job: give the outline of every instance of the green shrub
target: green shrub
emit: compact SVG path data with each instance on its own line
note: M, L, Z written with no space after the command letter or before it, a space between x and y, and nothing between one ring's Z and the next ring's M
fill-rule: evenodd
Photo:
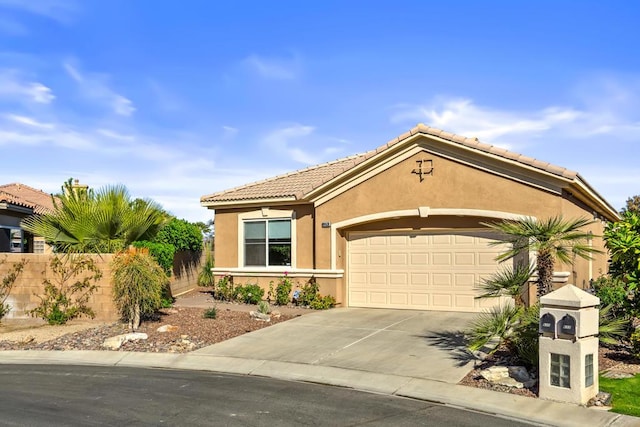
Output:
M200 272L198 276L198 285L205 287L213 287L215 284L215 277L212 271L214 267L214 260L212 251L207 251L205 258L205 261L202 266Z
M211 319L215 319L217 316L217 307L214 306L204 311L203 316L204 318Z
M8 304L6 302L13 286L19 275L23 270L28 261L25 259L24 259L12 265L0 282L0 320L13 308ZM0 261L0 266L6 263L6 255L4 259Z
M259 285L255 284L247 284L243 286L239 286L236 288L237 296L238 300L247 304L258 304L262 299L264 295L264 291Z
M175 247L175 251L189 251L200 252L203 248L203 236L200 227L183 219L172 218L156 235L153 242L171 244Z
M312 301L315 300L319 293L319 286L316 281L315 277L311 277L300 289L297 300L297 304L304 306L310 306Z
M312 276L305 285L302 286L299 291L294 292L294 300L296 304L312 308L313 309L326 309L334 307L336 302L334 297L330 296L321 296L319 293L319 286L314 276Z
M150 254L162 268L166 275L170 277L173 270L173 264L175 252L175 248L172 244L166 243L160 243L148 241L137 241L132 243L135 248L144 248L148 249Z
M269 303L266 301L260 301L258 304L258 311L263 314L269 314L271 311Z
M167 297L163 296L162 298L161 296L160 308L172 308L174 303L174 299L170 297Z
M636 329L631 335L629 339L632 347L632 351L633 355L637 358L640 357L640 329Z
M318 295L309 305L310 308L316 310L323 310L331 308L335 306L336 302L334 297L329 295L323 296Z
M114 302L124 321L128 322L132 330L138 330L142 316L151 314L161 307L162 303L163 289L168 285L168 278L156 261L149 254L146 249L130 249L115 256L112 262L112 273Z
M286 275L281 278L276 287L275 296L275 301L276 305L287 305L291 300L290 296L292 289L292 283L290 277L289 279Z
M218 299L225 301L234 301L237 296L237 291L234 286L233 277L226 275L219 279L215 287L214 296L217 300Z
M61 256L57 255L52 258L49 264L50 273L44 281L44 295L36 295L41 300L37 307L30 311L31 315L45 320L50 324L64 324L68 321L83 315L93 318L95 314L87 304L91 296L98 288L95 283L102 277L102 273L91 257L87 255L66 254Z
M599 298L602 306L612 306L612 312L617 315L625 315L628 311L630 307L629 294L625 284L621 279L608 276L600 276L597 280L593 281L592 286L596 296Z

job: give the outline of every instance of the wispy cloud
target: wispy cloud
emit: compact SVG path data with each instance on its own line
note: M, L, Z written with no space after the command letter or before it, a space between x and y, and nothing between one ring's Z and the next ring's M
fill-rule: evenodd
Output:
M271 132L264 138L264 142L271 148L289 156L293 160L297 162L310 165L318 163L317 159L307 152L298 147L294 146L294 143L300 143L299 139L311 136L310 135L314 132L315 128L311 126L306 126L297 124L277 129Z
M635 115L629 113L634 108L619 108L621 103L640 102L640 86L630 86L625 90L609 90L604 85L600 85L598 102L587 102L578 99L575 106L550 106L536 110L508 110L475 103L472 99L465 98L438 97L429 103L417 105L404 104L395 106L391 119L391 123L425 122L427 125L468 136L508 148L513 148L514 143L520 148L549 135L566 140L577 140L601 136L610 136L626 140L635 140L640 137L640 111L635 110ZM597 90L598 85L592 82L591 91Z
M329 145L337 139L316 134L316 127L299 124L292 124L270 131L263 139L264 144L276 153L286 156L295 162L307 165L312 165L320 163L344 151L344 147L340 146Z
M224 137L228 139L234 138L238 133L239 129L235 127L224 125L226 126L222 126L222 129L224 133Z
M42 16L59 22L68 23L77 11L79 5L77 1L73 0L0 0L0 8L4 8Z
M9 69L0 70L0 99L8 99L17 101L30 102L42 104L47 104L52 102L55 98L51 89L40 82L30 81L22 76L18 71Z
M268 58L253 54L245 58L244 62L249 68L260 76L269 79L286 80L295 79L299 74L301 70L300 62L296 57L290 58Z
M91 73L82 73L77 66L68 61L63 63L63 67L67 73L81 88L82 95L91 99L99 101L116 114L123 116L130 116L137 110L131 100L111 89L108 84L108 76L103 74Z

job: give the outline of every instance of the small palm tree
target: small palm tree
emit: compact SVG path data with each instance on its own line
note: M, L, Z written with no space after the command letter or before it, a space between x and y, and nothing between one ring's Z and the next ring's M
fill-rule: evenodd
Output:
M136 240L150 240L166 221L167 215L158 204L150 200L132 199L123 185L107 186L96 191L74 187L69 179L64 185L62 193L53 198L54 211L48 214L31 216L22 221L21 227L35 235L43 237L60 252L114 253L127 247Z
M571 264L576 256L586 259L591 259L592 254L602 252L588 245L588 240L593 236L582 228L595 222L584 218L565 220L561 215L546 219L540 220L529 217L518 220L507 220L497 223L482 223L486 226L504 235L507 242L511 243L512 248L500 255L497 259L503 261L514 257L523 252L536 251L536 260L538 297L545 295L552 290L554 267L556 261L567 264ZM496 246L504 242L495 242Z

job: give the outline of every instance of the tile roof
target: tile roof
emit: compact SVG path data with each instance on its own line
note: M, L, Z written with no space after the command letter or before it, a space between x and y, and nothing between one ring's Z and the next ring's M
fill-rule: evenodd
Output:
M33 209L34 213L41 214L53 211L54 207L51 194L42 191L20 183L12 183L10 184L0 185L0 201L4 201L13 204Z
M419 123L416 127L392 140L374 150L278 176L204 196L200 199L202 204L242 201L249 201L257 199L268 199L291 198L295 200L301 200L310 192L368 159L417 134L432 136L472 149L485 153L493 155L571 180L578 178L576 172L494 146L480 142L477 138L470 138L436 129Z

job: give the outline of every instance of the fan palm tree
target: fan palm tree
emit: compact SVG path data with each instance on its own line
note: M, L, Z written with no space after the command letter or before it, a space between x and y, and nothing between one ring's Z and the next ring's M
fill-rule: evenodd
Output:
M507 242L511 243L511 249L498 256L497 260L504 261L512 258L523 252L536 251L536 262L538 293L538 297L545 295L552 290L554 267L556 261L566 264L571 264L576 256L586 259L591 259L592 254L602 252L589 245L588 241L592 236L589 232L582 229L594 222L585 218L565 220L562 215L540 220L529 217L517 220L506 220L496 223L482 223L486 226L502 234ZM494 242L498 245L505 242Z
M96 191L74 187L69 179L62 187L62 193L53 198L54 209L52 213L29 217L22 221L21 225L23 229L35 235L43 237L60 252L112 253L121 250L137 240L150 239L167 219L167 215L158 204L150 200L132 200L125 186L119 185L105 187Z

